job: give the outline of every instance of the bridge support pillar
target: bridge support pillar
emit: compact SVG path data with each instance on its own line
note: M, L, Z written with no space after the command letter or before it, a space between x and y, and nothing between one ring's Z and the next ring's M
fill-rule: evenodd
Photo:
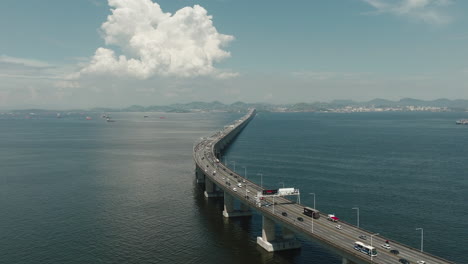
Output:
M282 229L282 238L286 240L291 240L291 239L295 240L295 236L294 232L287 228L283 226Z
M206 178L205 181L205 191L204 193L205 197L209 198L214 197L223 197L223 193L222 191L218 191L216 187L216 184L208 178Z
M203 172L197 167L195 170L196 180L196 181L198 184L206 182L205 181L205 176Z
M237 211L234 207L234 197L228 193L224 191L224 207L223 216L227 218L245 216L251 216L252 214L248 207L249 206L243 205L241 202L241 209Z
M250 207L247 205L243 203L241 203L240 206L240 211L245 212L250 212Z
M270 252L285 250L300 248L301 246L300 242L296 240L295 235L292 231L286 228L282 227L282 237L276 239L275 232L275 225L274 221L264 216L263 215L262 237L257 237L257 244L259 245L267 251Z

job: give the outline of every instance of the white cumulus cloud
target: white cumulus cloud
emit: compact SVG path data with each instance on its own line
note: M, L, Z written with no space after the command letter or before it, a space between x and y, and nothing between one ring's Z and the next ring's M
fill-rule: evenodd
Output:
M370 5L376 9L380 13L388 13L400 16L404 16L420 21L433 24L446 24L451 22L451 17L442 13L440 10L441 7L446 6L453 2L450 0L399 0L395 1L383 0L362 0Z
M220 34L213 25L212 18L203 7L196 5L192 7L185 7L172 14L163 12L160 5L149 0L109 0L108 3L111 8L112 14L108 16L107 21L102 24L101 29L106 45L119 47L118 52L109 48L99 47L89 63L81 70L81 74L108 74L122 76L129 76L141 79L146 79L156 75L189 77L196 76L214 76L222 78L231 76L236 74L214 68L214 63L230 57L230 53L221 48L233 40L234 36Z

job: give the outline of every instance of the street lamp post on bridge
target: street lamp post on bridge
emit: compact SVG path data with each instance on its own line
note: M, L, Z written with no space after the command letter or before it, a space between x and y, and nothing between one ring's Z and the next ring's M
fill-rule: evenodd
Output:
M312 213L311 222L311 232L314 233L314 218ZM314 210L316 208L315 205L316 207L315 201L315 193L308 193L312 195L313 195L313 202L314 200L313 205Z
M423 228L416 228L416 230L421 230L421 247L420 251L423 252Z
M284 182L278 182L278 184L282 184L282 185L284 189Z
M313 202L314 200L313 204L313 208L316 209L315 197L315 193L308 193L312 195L313 195L313 200L314 198Z
M275 196L273 196L273 216L275 213Z
M360 208L356 207L351 208L357 210L357 226L359 229L359 209Z
M370 235L371 241L371 247L373 247L373 236L379 235L379 233L375 233L375 234ZM370 256L371 254L371 262L372 264L373 257L373 253L372 250Z
M257 175L261 176L261 187L263 190L263 174L261 173L257 173Z
M248 179L247 174L247 167L246 166L242 166L243 169L244 167L244 175L245 179Z

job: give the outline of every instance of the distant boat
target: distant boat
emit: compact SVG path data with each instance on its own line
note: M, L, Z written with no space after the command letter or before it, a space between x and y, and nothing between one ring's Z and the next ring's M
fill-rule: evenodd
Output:
M149 116L148 115L144 115L144 118L148 118Z
M92 119L89 115L88 117L87 115L86 120L92 120Z
M61 118L61 113L57 113L56 117L59 118Z
M106 120L108 122L115 122L115 120L113 120L109 117L107 117Z
M468 125L468 119L460 119L462 120L457 120L456 123L457 125L461 125L459 124L464 125Z

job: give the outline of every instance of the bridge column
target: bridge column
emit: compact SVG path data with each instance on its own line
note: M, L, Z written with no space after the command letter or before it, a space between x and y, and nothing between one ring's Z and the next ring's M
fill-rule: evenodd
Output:
M282 238L287 240L294 239L295 239L295 233L293 232L289 229L283 226L282 227Z
M216 184L208 178L206 178L205 181L205 191L204 193L205 197L209 198L214 197L223 197L223 192L219 191L217 191Z
M275 233L275 225L274 221L264 216L263 215L262 237L257 237L257 244L258 244L267 251L269 252L285 250L300 248L301 247L300 242L296 240L295 235L292 231L284 227L282 229L282 238L276 238Z
M203 172L197 167L196 166L195 172L196 178L196 182L200 184L200 183L204 183L205 181L205 176Z
M250 207L247 205L243 203L241 203L240 206L240 211L245 212L250 212Z
M224 207L223 216L227 218L229 218L231 213L235 212L234 211L234 203L233 198L229 193L225 192L224 193Z
M247 216L251 216L252 214L250 210L249 211L248 206L244 205L241 202L241 209L237 211L234 207L234 197L227 192L224 192L224 207L223 216L227 218L234 217Z

